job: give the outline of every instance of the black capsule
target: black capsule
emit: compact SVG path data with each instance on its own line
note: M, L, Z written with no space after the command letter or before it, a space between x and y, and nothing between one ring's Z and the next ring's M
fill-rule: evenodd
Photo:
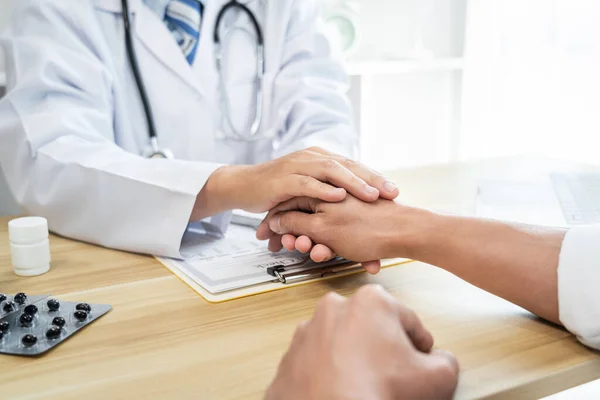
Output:
M7 332L10 328L10 324L6 321L0 321L0 332L3 333Z
M0 331L0 340L1 342L4 337L4 333Z
M46 337L51 340L59 338L61 334L62 329L60 327L56 326L53 326L49 328L46 333Z
M36 336L31 334L27 334L22 337L21 341L24 346L29 347L33 346L37 343L37 339L38 340Z
M5 294L1 293L0 294L0 303L6 300L7 298L7 296Z
M38 312L38 308L36 305L30 304L24 308L24 312L27 314L34 315Z
M33 315L25 313L20 316L19 320L22 325L26 327L31 325L34 319Z
M87 312L86 312L82 310L76 310L73 315L76 319L81 322L86 320L88 316Z
M66 323L66 320L62 317L56 317L52 320L52 324L60 328L64 327Z
M47 301L47 305L49 310L55 312L53 311L58 311L60 307L60 302L54 299L51 299Z
M80 310L84 311L88 313L91 312L91 307L89 304L85 303L78 303L75 308L76 310Z
M15 303L11 301L6 301L3 306L3 311L7 313L9 313L15 311L17 307Z
M26 302L27 298L27 296L26 294L21 292L16 294L13 299L17 304L22 305Z

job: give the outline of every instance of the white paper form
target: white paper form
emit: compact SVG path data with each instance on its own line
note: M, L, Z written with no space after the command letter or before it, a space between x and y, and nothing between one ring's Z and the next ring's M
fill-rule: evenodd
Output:
M276 279L267 273L267 268L275 266L291 266L305 263L308 257L298 252L288 252L284 250L279 253L271 253L267 247L267 242L261 242L255 238L256 231L252 228L243 226L231 225L225 238L208 235L199 235L192 232L186 233L182 242L181 253L185 260L162 259L160 260L178 269L213 294L271 281ZM315 264L308 262L307 267Z

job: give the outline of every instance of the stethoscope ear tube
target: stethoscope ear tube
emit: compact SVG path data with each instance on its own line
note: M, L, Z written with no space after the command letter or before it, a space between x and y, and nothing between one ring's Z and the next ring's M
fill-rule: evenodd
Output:
M142 79L138 62L133 43L128 0L122 0L122 6L123 18L125 29L125 40L130 63L139 92L145 113L148 127L148 132L150 139L157 138L153 115L153 114L144 83Z
M224 94L225 112L225 117L232 133L237 139L249 141L258 140L256 136L259 130L263 113L263 86L265 70L264 37L257 19L248 7L237 0L231 0L222 7L217 17L214 30L213 38L215 45L217 70L222 74L222 63L223 54L219 32L219 27L227 11L232 8L239 8L247 15L255 29L257 37L257 74L256 113L250 129L249 135L236 130L231 120L231 114L225 86L221 74L220 79L221 90ZM167 149L159 149L155 124L152 110L147 91L142 78L133 42L128 0L122 0L122 13L125 31L125 40L127 53L134 77L145 113L150 141L150 146L145 155L150 158L173 158L171 152Z
M220 76L220 87L223 94L223 100L225 111L224 115L225 121L229 128L233 136L237 139L247 141L260 140L257 136L263 116L263 90L265 70L265 60L264 37L258 21L250 9L245 5L236 0L232 0L221 8L217 16L213 34L216 58L216 66ZM237 8L244 12L250 20L255 30L257 37L257 71L256 84L258 88L256 91L256 109L254 119L250 127L249 135L239 131L235 127L231 119L231 111L228 97L222 73L223 48L219 32L219 28L227 11L234 8Z
M257 41L259 46L264 46L264 39L263 34L257 19L249 8L245 5L236 0L231 0L222 7L218 14L215 24L213 35L213 40L215 44L220 44L220 39L219 28L223 18L226 12L231 8L239 8L244 11L249 18L255 29L257 36Z

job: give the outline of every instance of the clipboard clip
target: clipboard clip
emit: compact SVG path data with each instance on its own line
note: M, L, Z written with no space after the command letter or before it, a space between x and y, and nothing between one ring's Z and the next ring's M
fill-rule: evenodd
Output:
M362 265L342 259L332 265L327 265L307 268L297 267L286 267L282 265L279 265L267 268L267 273L276 278L281 284L290 284L342 274L347 273L362 271Z
M281 274L285 272L285 267L282 265L278 265L276 266L267 268L267 273L272 276L278 279L281 283L285 283L285 279Z

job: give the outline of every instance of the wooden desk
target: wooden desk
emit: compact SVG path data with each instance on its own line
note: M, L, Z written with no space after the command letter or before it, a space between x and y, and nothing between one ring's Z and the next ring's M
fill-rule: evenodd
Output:
M17 278L11 271L6 225L7 218L0 221L0 291L10 293L24 291L32 294L51 293L62 299L113 304L114 310L96 323L42 358L32 359L2 356L0 360L0 398L24 398L97 399L134 398L259 399L269 383L298 322L310 317L319 298L331 289L348 296L366 282L379 282L405 304L415 309L436 337L438 346L452 351L458 357L462 370L457 398L535 398L553 393L600 377L600 356L582 346L565 331L541 321L519 308L473 287L443 271L421 263L415 263L386 270L376 277L361 275L304 286L218 305L208 304L152 258L112 251L56 237L52 238L53 265L50 274L34 278ZM453 211L472 210L477 176L534 176L552 170L574 170L572 166L549 162L505 161L422 168L389 174L400 184L404 199L412 203Z

